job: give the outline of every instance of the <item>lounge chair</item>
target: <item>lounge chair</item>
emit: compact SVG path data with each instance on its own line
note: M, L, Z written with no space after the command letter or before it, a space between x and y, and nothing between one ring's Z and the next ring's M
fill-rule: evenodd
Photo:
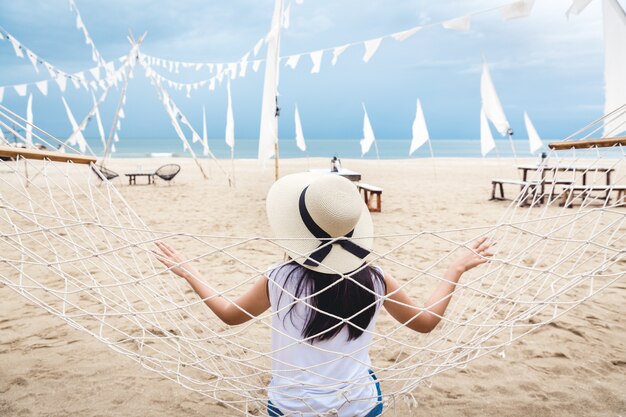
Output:
M92 164L91 167L93 171L101 180L105 179L109 181L119 176L119 174L109 169L108 169L101 165L96 167L97 166Z
M181 168L178 164L168 164L163 166L162 166L155 171L155 175L164 180L165 181L170 181L180 172Z

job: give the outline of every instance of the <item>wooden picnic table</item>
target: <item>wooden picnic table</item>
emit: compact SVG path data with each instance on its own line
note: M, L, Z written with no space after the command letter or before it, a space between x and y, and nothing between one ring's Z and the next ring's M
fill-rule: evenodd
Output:
M553 186L549 198L551 198L555 185L568 186L574 186L574 181L557 180L555 177L557 172L571 172L575 175L577 172L582 174L582 185L587 186L587 173L592 172L606 173L606 185L611 186L611 174L615 171L614 168L589 165L568 165L560 166L538 165L518 165L517 168L522 171L522 178L525 183L528 179L528 173L531 171L541 171L540 190L542 203L545 192L545 187L546 183ZM546 178L546 173L552 172L552 181L548 181ZM606 199L609 198L610 191L607 191Z
M542 170L542 182L545 181L546 172L552 172L554 174L559 171L566 172L571 172L575 173L578 172L582 173L582 185L586 185L587 172L602 172L606 174L606 185L611 185L610 181L611 173L614 172L614 168L593 166L576 165L566 166L533 165L518 165L517 168L522 171L522 175L523 181L527 181L528 172Z
M154 184L154 179L155 173L145 173L141 172L143 173L131 173L125 174L129 179L129 185L133 185L134 183L136 186L136 177L140 176L138 177L144 176L148 178L148 184Z

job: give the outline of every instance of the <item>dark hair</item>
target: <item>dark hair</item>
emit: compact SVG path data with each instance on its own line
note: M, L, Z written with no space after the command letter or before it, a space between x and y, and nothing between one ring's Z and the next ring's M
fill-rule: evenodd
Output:
M378 269L367 265L352 273L344 275L334 274L325 274L308 269L293 261L280 268L289 267L284 283L294 279L298 280L293 296L299 298L312 294L316 294L307 299L306 303L314 308L307 306L307 313L302 334L310 343L332 339L342 330L344 326L348 326L348 341L358 339L368 326L376 311L376 303L377 297L376 284L378 280L378 288L386 288L383 273ZM293 303L287 313L290 318L297 303ZM341 320L335 317L348 320L341 325Z

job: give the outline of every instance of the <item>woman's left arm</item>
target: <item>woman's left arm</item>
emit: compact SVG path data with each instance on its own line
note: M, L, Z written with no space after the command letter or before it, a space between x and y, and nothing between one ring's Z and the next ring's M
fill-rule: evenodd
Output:
M229 325L236 325L244 323L266 311L270 306L267 288L268 279L265 275L258 279L248 291L233 301L227 300L220 295L201 280L198 271L178 253L174 249L162 242L155 242L159 251L152 251L160 262L177 275L185 279L204 302L223 322Z

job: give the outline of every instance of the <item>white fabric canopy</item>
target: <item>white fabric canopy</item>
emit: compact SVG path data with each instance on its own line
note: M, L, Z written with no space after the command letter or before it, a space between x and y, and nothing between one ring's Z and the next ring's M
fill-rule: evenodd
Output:
M617 0L603 0L604 39L605 51L605 114L608 114L622 106L626 105L626 15ZM614 136L626 131L626 115L622 113L621 117L615 118L607 118L604 127L604 136Z
M278 94L279 72L280 30L283 0L276 0L272 20L272 29L268 38L262 103L260 129L258 155L258 159L263 161L275 156L275 145L278 141L278 121L276 111L276 102Z

